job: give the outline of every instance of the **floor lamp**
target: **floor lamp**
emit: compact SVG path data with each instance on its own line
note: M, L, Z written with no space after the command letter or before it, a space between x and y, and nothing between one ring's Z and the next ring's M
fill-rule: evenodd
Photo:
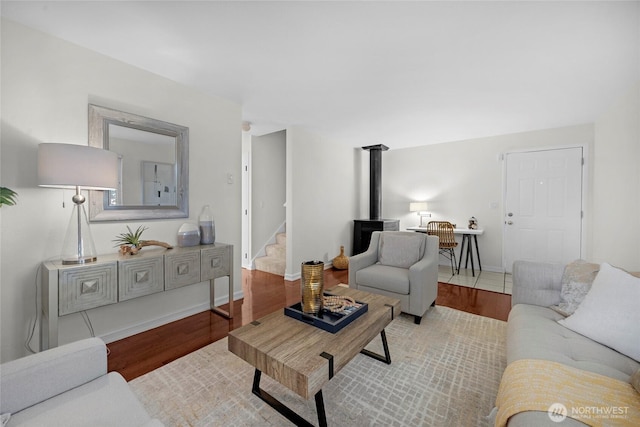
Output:
M97 255L90 229L87 214L84 204L85 198L81 193L81 189L105 190L116 189L118 185L118 158L117 153L93 147L70 144L44 143L38 145L38 185L43 187L66 188L75 189L75 193L72 199L74 203L73 212L66 232L62 250L62 264L82 264L97 261Z

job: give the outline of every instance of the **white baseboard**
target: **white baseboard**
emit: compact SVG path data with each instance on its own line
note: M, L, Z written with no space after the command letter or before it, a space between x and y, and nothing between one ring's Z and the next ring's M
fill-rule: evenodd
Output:
M299 272L294 274L289 274L285 273L284 280L289 281L293 281L297 280L301 278L301 273Z
M157 327L209 310L210 306L208 301L171 313L161 315L162 316L115 331L110 332L99 337L108 344ZM216 297L215 302L216 306L228 303L226 295L223 297ZM244 298L243 291L235 291L233 299L236 300Z
M482 271L501 273L505 272L504 268L500 267L484 265L482 267ZM451 266L450 262L448 260L446 261L440 261L439 266L448 267L450 268ZM478 266L477 264L474 264L475 271L479 271ZM468 265L467 269L471 270L471 265ZM461 268L464 269L464 265L462 265Z

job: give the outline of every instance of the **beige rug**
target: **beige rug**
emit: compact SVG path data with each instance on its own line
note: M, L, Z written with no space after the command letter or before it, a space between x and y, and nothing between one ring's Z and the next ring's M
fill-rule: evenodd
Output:
M420 325L415 325L411 316L402 315L391 323L386 330L393 364L388 365L360 354L326 385L323 392L329 426L488 426L487 416L492 409L502 373L506 365L505 352L506 322L495 320L439 306L430 309ZM133 389L151 415L159 419L167 426L290 426L289 422L273 409L251 393L254 369L227 350L226 338L129 382ZM263 374L261 387L316 425L317 419L314 399L306 401ZM379 336L367 347L382 354L382 345Z

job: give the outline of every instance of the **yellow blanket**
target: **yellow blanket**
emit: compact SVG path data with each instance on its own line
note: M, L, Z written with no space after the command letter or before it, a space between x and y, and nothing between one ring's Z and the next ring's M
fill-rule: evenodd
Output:
M503 375L496 400L497 414L495 427L506 426L509 417L524 411L546 411L553 420L560 421L564 416L573 418L591 426L640 426L640 394L628 383L601 375L570 367L559 363L542 360L525 359L513 362L508 365Z

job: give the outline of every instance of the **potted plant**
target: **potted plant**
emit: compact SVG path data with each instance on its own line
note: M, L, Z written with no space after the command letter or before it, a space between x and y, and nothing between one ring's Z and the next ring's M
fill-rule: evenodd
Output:
M8 188L4 187L0 187L0 207L2 207L2 205L10 205L8 206L15 205L17 202L17 198L18 194L14 191Z
M171 250L172 246L166 243L155 240L142 240L141 237L143 232L149 228L140 225L134 233L128 225L127 228L128 232L119 234L113 241L116 242L115 247L120 247L120 253L123 255L128 254L133 255L137 254L142 247L147 246L160 246Z

